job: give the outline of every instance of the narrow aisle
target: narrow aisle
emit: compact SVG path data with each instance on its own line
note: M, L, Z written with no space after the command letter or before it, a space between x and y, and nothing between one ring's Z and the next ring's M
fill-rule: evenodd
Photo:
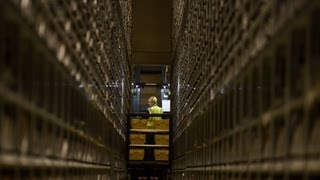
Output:
M12 179L121 180L149 179L166 180L316 180L320 178L320 0L102 0L0 0L0 179L8 180Z

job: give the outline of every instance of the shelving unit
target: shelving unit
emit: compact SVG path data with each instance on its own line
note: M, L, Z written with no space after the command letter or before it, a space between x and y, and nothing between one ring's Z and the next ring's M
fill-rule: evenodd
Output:
M126 127L126 114L130 109L131 57L130 53L131 25L131 0L101 1L44 1L40 0L24 1L0 1L0 179L125 179L127 175L125 167Z
M185 0L173 0L173 39L172 56L173 66L171 75L172 105L172 169L171 178L176 180L197 179L246 179L251 180L306 179L319 179L320 175L319 159L320 155L319 137L320 123L320 82L319 39L320 29L319 23L320 9L320 1L312 0L300 0L280 1L276 0L262 1L224 1L202 0L195 1Z
M159 165L159 162L166 167L169 167L170 163L170 159L171 131L171 114L150 115L145 113L130 113L132 114L128 114L128 121L127 128L128 126L127 133L127 140L128 138L127 145L127 149L128 153L127 154L127 159L128 165L134 164L136 164L132 162L139 162L139 164L152 165ZM137 149L137 148L145 150L150 148L155 150L164 149L169 151L169 157L167 161L156 161L158 160L153 161L137 160L130 160L130 155L129 151L133 148ZM131 119L147 119L151 117L161 117L164 121L168 120L170 121L169 125L169 129L165 130L161 129L132 129L131 126ZM143 143L145 144L134 144L130 142L130 135L133 133L138 134L142 134L146 135L148 134L152 134L157 135L155 134L164 135L169 135L169 141L168 145L154 144L149 144Z

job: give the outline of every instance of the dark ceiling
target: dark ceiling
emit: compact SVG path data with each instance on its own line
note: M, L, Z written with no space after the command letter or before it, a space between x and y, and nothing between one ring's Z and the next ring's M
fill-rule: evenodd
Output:
M172 4L172 0L133 0L133 7L132 14L133 12L132 23L132 58L133 64L170 64L171 40Z

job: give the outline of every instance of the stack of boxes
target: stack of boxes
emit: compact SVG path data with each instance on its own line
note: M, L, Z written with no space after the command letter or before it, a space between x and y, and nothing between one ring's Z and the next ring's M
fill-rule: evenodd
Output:
M133 133L129 135L131 145L142 145L146 144L146 133L144 132L136 132L138 133ZM129 160L143 160L144 158L145 150L142 148L131 148L129 151ZM155 149L154 152L155 160L160 161L168 161L169 159L169 150L167 149ZM139 130L144 129L146 129L147 120L145 119L131 119L131 129ZM169 134L156 134L154 135L155 145L169 145ZM168 130L169 132L169 119L162 119L164 120L159 120L155 121L155 129L152 130ZM150 133L156 133L154 132L147 132Z
M169 159L169 150L167 149L158 149L154 151L155 160L160 161L168 161ZM169 145L169 135L164 135L156 134L155 137L155 141L156 145ZM169 130L169 121L168 119L164 119L164 120L155 121L155 129L160 130Z
M144 156L144 149L136 148L132 149L130 149L129 154L129 160L143 160ZM134 144L138 145L141 144L145 144L146 140L146 136L145 134L141 134L135 133L137 134L130 134L130 144ZM134 129L144 129L146 128L147 120L145 119L131 119L131 128Z

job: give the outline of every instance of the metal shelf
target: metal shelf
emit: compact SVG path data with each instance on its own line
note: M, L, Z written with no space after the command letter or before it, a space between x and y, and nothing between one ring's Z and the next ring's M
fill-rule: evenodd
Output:
M168 133L171 131L167 130L161 130L147 129L130 129L130 132L135 132L150 133Z
M100 169L109 170L110 168L111 170L110 165L102 165L85 162L76 161L64 159L57 159L45 157L33 157L26 155L19 155L7 153L4 153L0 155L0 167L6 167L4 168L14 167L18 167L23 168L21 167L29 168L33 167L34 169L35 167L42 168L81 168Z
M169 145L158 145L144 144L130 144L130 147L136 147L151 148L169 148Z
M318 172L318 168L320 165L320 161L319 159L309 160L307 161L303 159L297 159L293 160L278 161L272 162L251 162L253 163L248 162L247 164L229 164L218 166L209 166L189 167L185 168L190 171L204 171L202 170L208 171L237 172L242 173L240 172L246 173L250 172L255 173L253 172L260 173L267 173L271 171L275 173L281 173L285 171L293 173L301 172L316 173Z
M137 166L144 165L149 165L164 166L169 166L170 164L170 162L168 161L146 161L140 160L142 161L128 161L128 164L131 165Z

